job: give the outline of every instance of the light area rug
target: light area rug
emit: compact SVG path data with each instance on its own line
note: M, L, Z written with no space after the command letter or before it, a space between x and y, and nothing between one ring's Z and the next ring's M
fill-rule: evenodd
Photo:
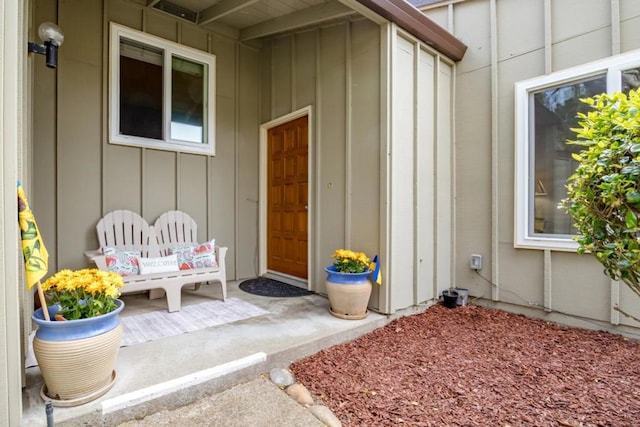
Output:
M206 302L182 307L181 311L172 313L165 311L158 311L137 315L120 317L124 328L121 346L128 346L148 341L198 330L209 327L230 323L249 318L268 314L268 312L254 305L237 298L229 298L224 302L219 300Z
M267 314L270 312L237 298L231 297L225 301L215 300L181 307L181 311L172 313L165 311L156 311L137 315L125 316L120 317L123 328L123 334L121 346L129 346L206 328L221 325ZM32 342L35 332L29 335L29 350L25 363L26 367L36 366L37 362L32 349Z

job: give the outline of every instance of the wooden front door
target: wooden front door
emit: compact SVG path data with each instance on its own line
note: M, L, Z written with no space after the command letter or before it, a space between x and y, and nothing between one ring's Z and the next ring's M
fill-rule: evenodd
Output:
M308 213L308 117L304 116L268 130L267 189L267 266L268 270L285 274L300 278L307 279L308 234L307 218Z

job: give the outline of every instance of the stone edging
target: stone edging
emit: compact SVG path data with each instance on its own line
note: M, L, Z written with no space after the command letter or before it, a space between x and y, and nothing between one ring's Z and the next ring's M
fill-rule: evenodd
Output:
M278 368L273 368L269 373L269 379L299 404L308 409L310 413L314 415L317 419L329 427L341 427L342 423L329 408L323 405L316 404L310 392L304 385L295 382L294 376L288 369Z

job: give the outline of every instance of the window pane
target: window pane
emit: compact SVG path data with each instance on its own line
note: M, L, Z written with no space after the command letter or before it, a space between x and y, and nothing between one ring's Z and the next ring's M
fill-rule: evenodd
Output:
M205 83L207 76L207 69L205 64L173 56L172 61L172 89L171 112L171 139L199 143L205 142L205 112L204 107L206 100L206 90Z
M640 68L634 68L632 69L626 70L622 72L622 91L627 94L630 90L640 88Z
M543 90L532 95L533 108L529 109L534 117L530 117L533 146L533 167L534 175L529 177L532 202L534 223L529 225L529 233L546 234L570 235L575 233L570 216L557 207L561 200L566 197L566 179L576 170L577 162L571 157L572 153L581 151L582 147L566 144L567 140L575 139L575 134L570 129L578 126L577 112L586 112L589 107L578 99L606 92L606 74Z
M157 139L163 139L162 127L163 71L163 50L127 39L120 38L120 134L141 137Z

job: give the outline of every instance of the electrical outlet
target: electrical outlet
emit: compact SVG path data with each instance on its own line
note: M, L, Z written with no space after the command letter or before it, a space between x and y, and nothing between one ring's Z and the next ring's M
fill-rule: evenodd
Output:
M472 254L470 260L470 268L474 270L481 270L483 266L483 259L482 255L478 254Z

